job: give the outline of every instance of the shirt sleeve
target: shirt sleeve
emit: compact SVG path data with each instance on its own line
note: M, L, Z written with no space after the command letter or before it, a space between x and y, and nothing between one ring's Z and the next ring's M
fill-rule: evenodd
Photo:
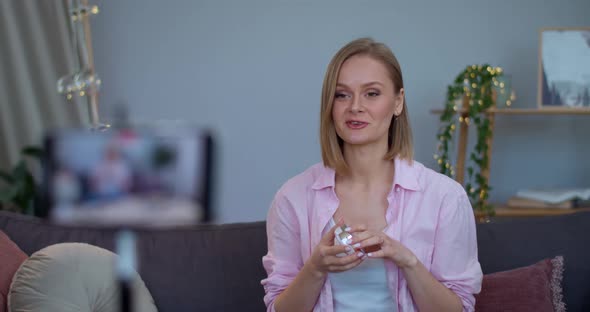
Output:
M478 257L476 230L474 214L466 193L462 187L454 193L449 193L443 200L437 226L431 269L433 276L444 285L451 290L461 299L463 306L463 311L474 311L475 301L474 294L480 293L483 275Z
M261 281L265 291L264 301L267 307L267 311L274 311L274 304L276 297L282 293L294 279L304 264L302 258L300 251L300 242L299 227L296 215L290 202L279 192L275 197L271 205L267 218L267 230L268 252L262 259L263 265L267 273L267 278Z

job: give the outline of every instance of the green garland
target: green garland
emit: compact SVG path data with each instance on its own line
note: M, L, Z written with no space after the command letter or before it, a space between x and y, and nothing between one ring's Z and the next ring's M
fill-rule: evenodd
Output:
M449 146L458 123L473 123L477 130L477 142L466 163L467 167L468 178L465 188L474 209L482 212L489 216L494 214L493 207L487 201L491 188L487 179L480 173L489 169L488 148L487 140L492 134L489 117L485 111L494 105L493 87L502 90L505 85L496 78L503 76L502 68L497 67L493 68L487 64L469 66L456 77L453 84L448 86L447 93L447 99L443 113L440 118L441 126L437 136L439 141L437 151L434 156L440 167L440 172L454 178L455 173L449 157ZM460 110L456 105L456 101L463 98L465 95L469 100L469 104L467 109L468 117L464 118L456 111Z

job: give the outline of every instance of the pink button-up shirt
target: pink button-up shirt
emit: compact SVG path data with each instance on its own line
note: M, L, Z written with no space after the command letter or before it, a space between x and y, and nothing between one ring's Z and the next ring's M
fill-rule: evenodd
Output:
M474 294L479 293L483 276L478 259L475 223L473 211L463 187L451 179L430 169L415 161L411 165L408 161L396 159L393 186L387 197L389 204L385 214L387 225L384 232L411 250L436 279L451 290L461 299L464 311L473 311L475 303ZM268 254L261 259L269 277L261 281L266 293L264 299L269 311L274 311L274 300L292 282L319 242L330 219L340 204L335 192L335 171L320 164L316 164L285 183L277 193L270 208L267 219ZM397 303L399 311L415 311L416 307L402 272L392 261L386 261L387 281L393 298ZM332 286L327 278L313 311L333 311Z

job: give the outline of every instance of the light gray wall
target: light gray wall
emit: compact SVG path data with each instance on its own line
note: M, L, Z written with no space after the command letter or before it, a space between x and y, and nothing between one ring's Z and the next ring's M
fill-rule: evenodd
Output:
M371 36L390 45L402 65L414 136L417 160L433 167L437 118L428 110L442 107L447 84L468 64L485 63L502 66L512 77L518 98L514 107L534 107L536 103L538 29L549 26L590 26L590 0L550 1L524 0L475 1L471 0L425 1L263 0L151 1L96 1L102 12L93 20L93 37L96 67L104 82L101 98L104 113L108 116L116 104L127 104L134 120L184 120L216 129L219 153L216 204L218 222L252 221L264 219L274 193L289 178L320 160L318 141L319 100L324 71L332 55L345 43L360 36ZM497 118L492 165L492 200L504 201L520 187L590 185L589 117L502 116Z

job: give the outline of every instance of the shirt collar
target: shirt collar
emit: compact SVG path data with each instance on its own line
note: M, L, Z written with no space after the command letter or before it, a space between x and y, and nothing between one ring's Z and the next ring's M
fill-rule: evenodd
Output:
M321 189L330 187L334 188L335 186L335 173L334 169L328 167L322 166L320 167L322 168L320 173L317 177L312 186L312 189L317 190L321 190Z
M403 188L408 190L417 191L422 190L418 181L417 169L414 165L414 161L403 160L396 157L394 161L395 173L393 187L398 185ZM334 169L322 166L322 170L312 185L312 189L317 190L330 187L335 188L335 173Z
M418 179L418 171L413 160L409 161L404 159L400 159L396 157L394 167L395 165L395 170L393 188L397 185L405 189L415 191L420 191L421 189Z

